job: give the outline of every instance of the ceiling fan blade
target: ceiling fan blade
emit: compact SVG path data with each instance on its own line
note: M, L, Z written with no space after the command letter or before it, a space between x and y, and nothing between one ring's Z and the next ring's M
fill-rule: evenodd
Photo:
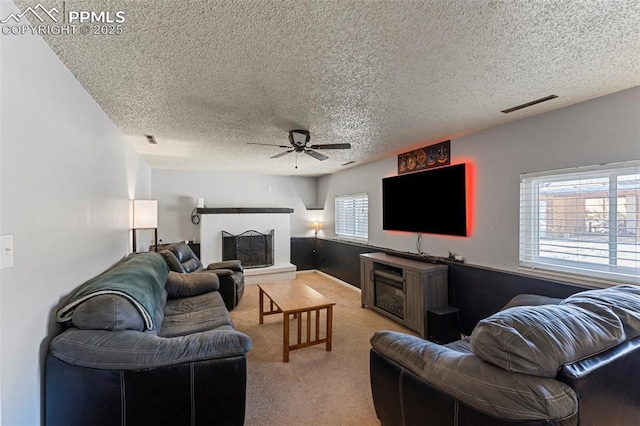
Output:
M290 148L290 146L288 145L278 145L262 143L253 143L249 142L246 144L261 145L266 146L270 146L282 148Z
M285 151L275 155L274 155L269 158L273 159L281 157L294 151L293 149L291 150Z
M305 149L304 152L306 154L318 160L323 161L327 159L328 159L328 157L320 153L313 151L309 149Z
M340 143L336 144L327 144L313 145L309 146L309 148L314 149L349 149L351 148L351 144L347 143Z

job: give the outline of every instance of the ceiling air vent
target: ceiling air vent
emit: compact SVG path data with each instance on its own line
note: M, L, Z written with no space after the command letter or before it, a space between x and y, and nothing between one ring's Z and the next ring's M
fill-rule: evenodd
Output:
M157 144L157 142L154 136L150 135L145 135L149 144Z
M526 103L510 108L500 111L503 113L508 113L528 107L537 104L553 99L559 97L556 95L550 95L543 98L542 98Z

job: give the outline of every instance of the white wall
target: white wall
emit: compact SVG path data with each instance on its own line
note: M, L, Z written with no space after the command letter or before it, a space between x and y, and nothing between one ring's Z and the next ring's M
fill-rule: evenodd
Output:
M518 264L519 177L520 173L630 160L640 158L640 87L631 89L452 140L451 145L452 163L468 162L472 166L474 187L473 230L468 238L422 235L421 249L434 256L447 256L449 251L463 255L468 263L516 271ZM324 200L325 236L333 237L333 198L337 195L364 192L369 193L369 243L376 246L416 253L417 234L382 231L381 210L381 178L397 173L396 156L320 178L319 197ZM412 207L421 208L421 203L438 202L426 191L418 195Z
M453 163L467 162L473 175L473 227L471 235L466 238L425 235L421 237L421 250L436 256L447 256L449 251L465 256L466 262L516 271L518 263L518 232L519 174L526 172L547 170L640 158L640 126L636 123L640 112L640 88L635 88L452 140ZM199 238L199 229L189 221L197 197L205 197L206 207L292 207L296 210L292 217L292 236L314 235L309 226L316 219L324 224L319 236L333 238L334 196L365 192L369 194L369 241L371 245L416 253L417 234L383 231L381 209L381 178L397 174L397 160L394 156L319 178L307 178L226 173L156 170L152 172L153 199L159 199L159 238L166 242ZM415 200L414 208L422 208L421 204L435 202L434 195L425 193ZM305 206L325 207L323 211L307 211Z
M158 238L167 243L184 240L199 240L199 226L193 225L190 218L198 197L205 198L205 207L276 207L293 208L295 212L291 216L291 236L312 235L311 225L318 215L317 211L307 211L307 207L317 207L317 178L277 176L246 173L191 171L152 169L152 198L158 200Z
M42 355L46 351L48 332L56 326L52 321L54 308L60 299L85 280L101 272L127 254L129 250L129 199L150 197L151 170L123 139L119 131L40 37L30 36L3 36L1 54L0 163L0 234L14 235L15 266L0 271L1 401L2 426L41 424L41 405ZM3 1L1 15L19 11L13 4Z

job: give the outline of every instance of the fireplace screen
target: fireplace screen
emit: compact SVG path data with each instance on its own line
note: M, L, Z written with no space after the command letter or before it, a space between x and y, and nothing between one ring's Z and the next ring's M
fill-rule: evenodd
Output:
M273 257L273 230L265 234L254 230L250 230L237 235L234 235L226 231L222 231L223 241L222 260L240 260L244 268L254 268L271 266L274 264Z

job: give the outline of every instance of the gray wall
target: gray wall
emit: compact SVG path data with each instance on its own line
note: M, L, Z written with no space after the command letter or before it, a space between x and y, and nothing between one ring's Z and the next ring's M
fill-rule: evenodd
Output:
M158 200L158 236L165 242L172 242L184 240L199 240L199 226L193 225L190 218L198 197L205 198L205 207L282 207L293 208L294 212L291 216L291 236L312 235L311 227L312 221L317 220L318 212L306 210L317 205L317 178L278 176L242 173L167 170L155 169L152 172L152 197Z
M640 87L628 90L455 139L451 141L452 163L470 163L473 176L473 230L468 238L422 235L421 250L436 256L447 256L449 251L462 255L469 263L515 271L518 266L519 177L520 173L640 159ZM416 253L417 234L383 231L381 212L381 178L397 174L396 156L320 178L318 194L325 207L323 214L325 236L333 237L334 196L366 191L369 195L369 243L376 246ZM433 188L416 195L416 199L406 208L427 208L438 202L437 189Z
M0 323L1 425L40 425L42 354L46 347L54 306L75 287L115 263L129 252L129 199L150 197L151 170L123 139L119 131L40 37L2 35L1 61L0 202L0 234L14 235L14 266L0 271ZM2 16L17 10L14 5L3 1Z
M640 112L640 87L625 91L454 139L451 143L453 163L467 162L472 175L472 233L467 238L426 235L421 236L421 250L436 256L447 256L449 251L461 255L470 263L514 271L518 268L519 175L526 172L557 169L640 158L640 126L636 123ZM159 200L159 238L166 242L199 238L199 229L189 221L197 197L204 197L207 207L291 207L296 210L292 218L292 236L313 236L310 226L315 219L323 222L319 236L334 238L334 196L365 192L369 194L369 245L416 253L417 234L383 231L381 209L381 178L397 175L397 159L393 156L321 178L308 178L229 173L152 170L153 197ZM430 203L438 203L436 189L417 194L411 208L429 208ZM321 211L305 209L313 206L324 207Z

